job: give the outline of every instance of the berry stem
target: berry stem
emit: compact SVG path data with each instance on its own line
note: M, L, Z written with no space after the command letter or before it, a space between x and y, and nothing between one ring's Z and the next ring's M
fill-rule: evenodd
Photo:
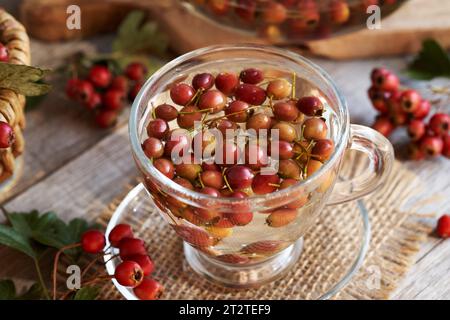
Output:
M49 300L51 299L48 291L43 278L42 273L40 268L39 263L37 259L33 259L36 271L38 277L39 283L44 294L46 299Z
M82 279L92 267L93 267L100 257L103 257L103 253L102 253L100 254L99 254L93 259L89 262L83 270L81 274Z
M63 247L56 253L54 261L53 270L53 300L56 300L56 294L57 276L57 269L59 261L60 255L66 250L78 247L82 246L81 245L81 243L75 243Z

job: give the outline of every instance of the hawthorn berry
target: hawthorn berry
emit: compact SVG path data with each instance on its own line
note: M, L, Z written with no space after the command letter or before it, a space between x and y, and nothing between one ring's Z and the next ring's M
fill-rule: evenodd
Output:
M0 148L3 149L11 147L14 144L15 140L15 136L13 128L6 122L2 121L0 121Z
M443 113L435 113L431 118L429 122L429 129L435 134L441 136L447 135L449 133L450 127L450 115Z
M195 92L194 88L189 85L182 83L177 83L172 86L170 90L170 96L173 102L179 105L184 106L188 104L193 98L195 94Z
M129 100L132 101L136 98L142 87L142 83L138 82L132 86L132 87L129 92L128 97Z
M125 238L133 238L133 232L131 226L128 224L118 224L111 230L108 236L108 239L110 243L113 247L118 247L121 240Z
M120 110L124 107L125 103L125 95L123 91L116 89L108 89L104 94L102 99L103 105L106 109L111 110Z
M90 96L89 100L84 103L85 106L90 110L92 110L98 108L102 103L102 98L100 94L96 92L95 92Z
M4 44L0 43L0 62L8 62L9 60L9 53L8 49Z
M79 85L79 83L81 80L77 78L72 78L70 79L69 79L66 85L65 90L66 94L68 98L73 100L77 99L78 95Z
M155 280L151 278L145 278L140 285L134 288L133 291L136 296L140 299L143 300L156 300L160 298L163 293L164 289L164 288L160 283Z
M230 95L234 93L236 89L239 84L239 79L237 75L233 73L220 73L216 76L215 81L215 85L217 89L226 95Z
M145 77L145 76L147 72L146 66L141 63L137 62L133 62L126 66L125 73L128 78L129 79L135 81L142 81Z
M407 131L412 141L417 141L421 139L425 134L426 130L426 127L423 121L414 119L413 121L412 119L408 125Z
M127 92L127 91L129 87L129 83L128 79L124 76L123 75L119 75L119 76L114 77L111 83L110 88L120 90L123 92Z
M408 113L414 113L419 107L421 103L422 99L420 95L417 91L410 89L403 91L400 97L400 104L403 110L404 111Z
M101 110L96 114L95 118L95 122L98 127L103 128L109 128L113 126L117 123L118 115L117 111L113 110Z
M134 261L124 261L117 266L115 270L114 277L120 285L133 288L138 286L142 282L144 278L144 273L142 269L138 263Z
M144 276L149 276L154 270L154 264L150 257L147 255L134 255L129 257L128 256L128 261L133 261L137 263L141 268L143 272Z
M240 78L243 83L256 85L257 84L261 82L264 78L263 72L261 70L254 68L250 68L243 70L240 74Z
M106 243L104 234L101 231L97 230L89 230L85 232L84 232L81 237L81 246L84 252L94 254L102 252L103 248L104 248Z
M192 85L195 90L197 90L201 89L206 91L207 90L211 89L214 84L215 79L213 75L209 73L201 73L195 75L192 80Z
M105 88L109 86L111 82L112 78L112 74L111 73L107 67L102 65L95 65L90 69L88 78L93 85L98 88Z
M94 92L94 88L92 84L88 81L84 80L80 80L75 83L76 87L75 91L76 93L76 100L82 103L84 103L88 102Z
M147 255L147 250L146 250L144 241L140 239L134 238L130 238L126 237L128 238L123 238L119 243L118 245L120 258L123 260L127 260L130 257L136 255Z
M391 92L396 91L399 89L399 85L400 83L398 77L392 72L384 68L378 68L373 70L371 74L371 78L373 86L380 90L385 91L389 91Z
M450 135L448 134L443 137L443 144L444 144L442 153L445 157L450 158Z
M319 98L312 96L308 96L310 97L303 97L299 99L296 105L299 110L299 111L308 116L322 116L322 115L324 108L322 103Z
M450 238L450 215L443 215L438 221L437 230L436 230L439 237L446 239L446 238Z
M441 154L443 149L443 141L441 137L427 135L421 139L420 146L423 153L429 156L435 157Z

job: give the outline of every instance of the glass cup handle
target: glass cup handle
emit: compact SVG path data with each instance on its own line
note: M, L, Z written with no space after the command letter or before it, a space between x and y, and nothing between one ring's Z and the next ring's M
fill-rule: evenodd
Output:
M383 184L391 171L394 158L394 152L391 143L380 133L368 127L359 125L351 124L351 136L349 150L355 150L363 152L369 158L369 167L361 174L349 180L341 181L338 180L326 205L333 205L342 203L357 199L366 195L372 192Z

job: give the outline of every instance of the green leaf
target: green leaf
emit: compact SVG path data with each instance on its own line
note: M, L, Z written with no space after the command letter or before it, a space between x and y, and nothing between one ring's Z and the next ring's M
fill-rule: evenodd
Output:
M446 51L442 48L438 42L432 39L428 39L423 42L421 50L418 55L409 66L407 72L408 76L415 79L426 80L430 80L436 77L446 77L450 78L450 57Z
M133 54L150 51L163 56L166 52L168 47L168 37L158 29L158 25L154 22L145 22L145 13L142 11L133 11L124 19L119 28L117 37L113 43L113 51L122 53Z
M37 96L45 94L49 92L52 86L38 81L42 80L50 71L34 67L24 65L20 65L5 63L0 63L0 88L4 88L12 90L19 94L22 94L26 96Z
M9 280L1 280L0 283L0 300L11 300L15 299L16 295L16 290L13 281Z
M73 299L76 300L94 300L98 297L100 290L100 288L96 287L84 287L79 290L76 293Z
M19 251L26 254L30 257L34 259L36 258L36 254L27 238L15 230L11 227L0 225L0 243L6 246Z

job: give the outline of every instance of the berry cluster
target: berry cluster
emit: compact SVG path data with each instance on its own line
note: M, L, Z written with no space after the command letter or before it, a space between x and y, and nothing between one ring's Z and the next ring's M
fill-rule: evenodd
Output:
M144 241L134 237L131 227L127 224L117 224L111 231L108 236L111 247L105 249L106 241L104 233L98 230L89 230L83 233L79 243L69 245L61 249L56 255L54 263L53 278L53 296L56 300L56 283L58 264L60 254L66 250L81 247L84 252L90 254L96 254L95 258L83 272L84 275L98 258L111 253L107 251L112 247L118 249L119 253L112 258L120 257L122 261L116 268L114 276L102 277L97 275L94 279L83 281L82 285L97 283L101 281L109 281L112 277L121 285L133 288L135 295L142 300L154 300L160 297L164 289L162 285L150 277L154 269L154 264L147 252Z
M9 60L9 53L8 49L5 45L0 42L0 62L8 62Z
M151 277L154 270L154 264L147 252L144 241L134 237L131 227L127 224L118 224L110 231L108 238L111 245L119 250L119 255L122 261L116 268L114 276L118 283L123 286L132 287L135 294L140 300L154 300L160 297L164 289L162 285Z
M431 103L427 100L422 98L418 92L412 89L401 89L399 80L397 76L389 70L383 68L373 69L371 76L372 85L368 92L369 97L374 107L380 114L377 118L372 127L387 137L398 127L402 126L406 126L411 142L408 148L410 158L414 160L420 160L428 156L434 157L441 154L450 159L450 115L445 113L436 113L432 115L427 124L426 120L430 113L431 109Z
M101 128L108 128L114 126L120 113L125 106L128 98L132 102L140 89L147 73L146 67L142 64L137 62L133 62L128 65L122 74L115 75L106 65L98 64L91 67L86 78L83 79L76 77L69 79L66 85L66 93L69 99L73 100L78 102L95 114L95 123Z
M147 137L142 144L143 151L161 173L184 188L217 198L221 197L242 199L256 195L268 194L287 188L313 175L329 158L334 151L334 142L330 139L326 120L324 100L315 96L295 97L295 74L291 83L287 78L270 77L262 70L255 68L246 68L239 73L223 72L214 75L208 72L195 74L190 83L178 82L171 85L169 91L171 102L165 102L154 107L146 128ZM189 205L162 192L155 183L147 179L146 183L158 208L203 229L175 224L175 230L184 240L199 248L203 248L216 245L220 239L231 236L234 227L247 225L253 221L253 214L244 204L227 214L211 208L205 209ZM266 226L277 228L286 226L298 218L298 210L309 201L309 194L305 192L294 196L291 203L269 212L264 220ZM278 164L272 171L263 172L263 168L276 159ZM321 186L321 191L325 193L332 181L332 177ZM211 131L218 133L224 138L219 139ZM281 248L280 242L276 242L275 248ZM239 256L246 261L250 260Z
M278 41L283 37L288 39L325 37L334 32L350 26L365 23L367 6L378 5L382 7L384 13L395 9L398 0L381 1L377 0L352 1L348 0L329 0L325 1L311 0L270 0L266 1L252 0L190 0L193 4L197 6L207 14L212 15L214 19L233 26L239 26L240 28L257 30L258 34L273 41Z

